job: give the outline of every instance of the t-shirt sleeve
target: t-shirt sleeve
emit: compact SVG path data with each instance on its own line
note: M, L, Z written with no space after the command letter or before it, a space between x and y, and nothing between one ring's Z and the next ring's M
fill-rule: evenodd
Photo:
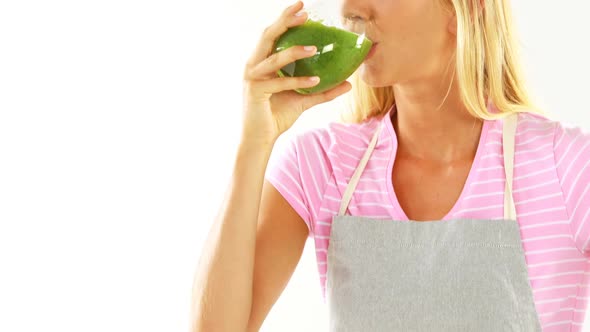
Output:
M317 218L329 175L327 164L328 160L321 143L323 135L319 132L307 132L281 136L275 144L266 169L265 178L274 186L301 217L308 227L310 238L314 233L314 222Z
M578 127L567 127L557 122L554 140L554 148L556 167L564 198L569 219L571 231L575 242L579 250L586 254L590 254L590 134L586 131Z

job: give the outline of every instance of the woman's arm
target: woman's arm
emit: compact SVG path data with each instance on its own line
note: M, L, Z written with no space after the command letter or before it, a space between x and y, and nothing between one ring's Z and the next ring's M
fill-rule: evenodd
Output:
M278 192L269 183L264 181L264 174L272 147L244 143L239 150L227 197L220 213L209 234L197 272L193 292L193 306L192 331L257 331L289 280L300 258L308 233L307 227L300 217Z
M250 332L259 330L264 320L286 286L292 275L301 257L309 231L302 219L283 197L269 182L265 181L259 218L256 242L252 307L247 331Z
M351 84L345 82L325 92L307 95L301 95L291 90L315 86L320 81L310 77L278 77L277 72L289 63L316 55L317 48L304 45L293 46L279 52L273 53L274 42L290 28L306 23L307 13L297 14L303 7L303 3L299 1L286 8L277 20L264 31L258 45L246 65L244 72L244 99L242 141L239 147L233 174L225 201L218 217L211 228L198 268L193 290L192 331L220 331L239 332L249 330L257 330L289 279L299 259L308 233L306 224L277 191L264 181L265 172L274 143L281 134L290 128L304 111L316 105L330 101L350 90Z

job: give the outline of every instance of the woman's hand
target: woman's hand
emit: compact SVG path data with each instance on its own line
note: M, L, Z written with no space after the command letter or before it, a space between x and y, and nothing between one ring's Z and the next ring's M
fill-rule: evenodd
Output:
M310 57L315 55L317 51L315 46L294 46L273 54L273 48L276 41L287 29L305 23L308 15L302 11L303 3L299 0L297 3L285 9L278 19L270 26L266 28L253 54L246 65L244 73L244 116L242 140L273 143L280 134L289 129L301 114L306 110L314 106L331 100L349 91L351 87L350 82L344 82L331 90L321 93L305 95L297 93L292 89L313 87L319 83L319 77L279 77L277 73L281 68L299 59Z

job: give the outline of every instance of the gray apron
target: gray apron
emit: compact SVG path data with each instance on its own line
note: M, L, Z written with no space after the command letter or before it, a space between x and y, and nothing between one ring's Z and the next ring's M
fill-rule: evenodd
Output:
M512 192L514 145L517 117L512 115L504 119L503 142L506 182L504 220L478 220L468 219L426 222L385 220L346 215L347 208L357 184L373 150L382 127L379 127L345 191L338 216L333 217L328 252L326 297L329 313L329 331L429 331L541 331L529 281Z

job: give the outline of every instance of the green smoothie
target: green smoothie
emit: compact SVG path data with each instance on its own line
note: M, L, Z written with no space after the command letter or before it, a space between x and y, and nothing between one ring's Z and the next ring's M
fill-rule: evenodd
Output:
M362 63L372 47L372 42L365 36L334 27L327 26L318 21L308 20L307 22L299 26L288 29L275 43L274 52L278 52L296 45L314 45L318 48L315 56L298 60L282 68L278 73L280 77L291 76L320 76L320 83L313 87L294 90L302 94L317 93L328 90L340 84L352 75Z

